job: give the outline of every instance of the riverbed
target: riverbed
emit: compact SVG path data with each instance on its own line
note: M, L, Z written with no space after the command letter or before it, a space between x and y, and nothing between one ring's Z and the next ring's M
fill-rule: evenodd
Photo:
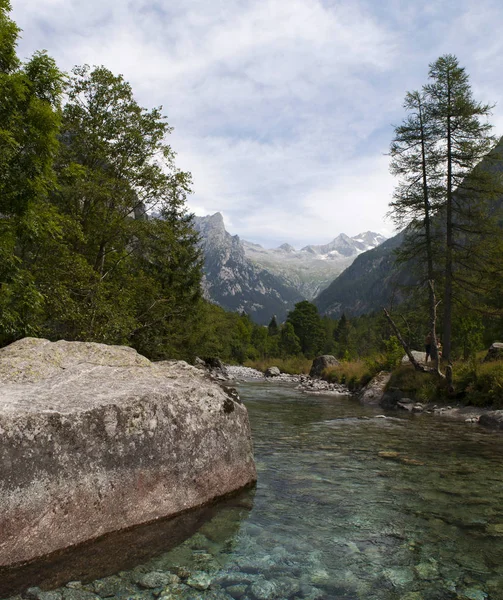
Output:
M120 572L102 571L98 580L90 580L100 571L87 571L81 582L60 587L49 600L88 600L99 597L221 600L326 599L382 600L503 599L503 434L486 430L475 424L448 421L423 414L382 413L382 409L363 407L353 398L302 394L291 385L256 381L239 385L240 394L250 413L258 474L258 486L224 502L192 521L187 531L188 538L171 550L161 526L146 537L139 534L111 545L116 555L138 543L138 553L128 556L128 564L115 567ZM103 567L111 551L105 547L88 549ZM50 588L49 581L63 583L54 573L41 587Z

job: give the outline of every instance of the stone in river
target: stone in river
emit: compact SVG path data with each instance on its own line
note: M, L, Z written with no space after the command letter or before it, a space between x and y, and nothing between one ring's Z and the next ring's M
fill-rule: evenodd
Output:
M249 423L246 408L204 373L182 361L151 362L130 348L91 343L71 342L26 338L0 350L0 532L0 567L24 562L105 534L183 512L245 487L256 480Z

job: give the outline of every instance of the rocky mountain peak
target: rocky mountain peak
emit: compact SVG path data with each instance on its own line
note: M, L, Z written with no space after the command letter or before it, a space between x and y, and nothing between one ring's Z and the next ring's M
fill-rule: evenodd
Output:
M352 238L342 232L328 244L307 246L297 251L292 245L285 243L274 249L267 249L258 244L239 239L237 235L233 236L225 230L223 217L220 212L204 217L195 217L194 224L201 237L201 244L205 257L203 287L207 298L229 310L245 310L258 322L267 324L274 313L281 322L295 302L305 299L311 300L330 284L361 253L379 244L385 238L372 232L365 232Z
M291 253L295 252L295 248L289 244L287 243L285 243L281 245L276 249L289 253Z

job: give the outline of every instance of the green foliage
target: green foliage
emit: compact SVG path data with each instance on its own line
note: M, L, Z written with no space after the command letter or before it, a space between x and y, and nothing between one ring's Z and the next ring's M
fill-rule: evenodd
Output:
M270 336L274 336L278 334L279 332L279 327L277 323L276 317L274 314L268 326L268 335Z
M388 370L392 370L400 364L404 354L403 348L396 336L392 336L384 342L385 350L385 355L384 353L385 360L383 366L384 369Z
M430 374L417 371L408 362L392 372L391 378L388 384L388 389L400 389L404 396L418 401L429 402L439 400L445 398L445 381L435 378Z
M490 135L491 126L486 120L492 107L474 100L466 71L454 55L443 55L430 65L428 84L420 91L407 93L404 105L408 116L396 130L391 146L391 171L400 178L391 205L391 214L399 226L408 226L405 242L399 250L399 260L415 268L421 285L428 281L436 282L437 296L429 289L428 330L435 331L437 300L442 299L444 356L451 359L454 337L453 321L457 303L466 310L486 308L496 278L501 278L501 235L498 215L501 211L495 201L503 192L500 169L493 167L502 155L486 157L496 140ZM472 351L473 342L464 341L464 355Z
M459 394L463 397L463 401L467 404L478 406L490 406L496 409L503 409L503 361L481 363L473 359L454 371L455 375L454 384Z
M299 340L302 353L308 358L313 358L323 350L324 344L324 329L317 309L315 305L306 300L296 304L294 310L287 314L287 323L291 324L296 335Z
M58 145L57 137L60 123L60 99L63 87L63 76L52 59L44 53L37 53L23 66L16 56L16 45L19 29L9 18L10 3L2 0L0 6L0 256L0 346L20 337L39 334L44 312L44 298L39 289L31 267L37 255L37 250L44 239L58 235L59 226L56 216L48 204L48 195L55 185L53 164Z
M295 332L294 328L291 322L286 322L281 329L279 347L278 346L279 354L283 359L289 356L296 356L301 354L301 344L299 339Z

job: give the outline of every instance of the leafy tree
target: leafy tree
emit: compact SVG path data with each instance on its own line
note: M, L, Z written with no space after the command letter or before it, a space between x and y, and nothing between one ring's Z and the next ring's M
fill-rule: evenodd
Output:
M185 199L190 190L190 175L175 168L173 152L165 139L171 130L159 108L148 110L138 105L129 84L103 67L91 69L85 66L74 68L63 113L60 150L57 167L60 184L58 192L50 198L64 220L63 252L42 254L35 271L41 290L48 300L50 320L46 323L47 335L112 343L132 344L140 351L154 358L177 355L189 336L187 322L198 303L201 271L200 256L191 218L185 211Z
M57 238L61 225L57 215L47 201L49 192L55 187L53 164L58 145L57 135L60 123L60 103L64 78L52 59L43 52L38 52L25 64L21 64L16 55L16 45L20 30L9 17L11 7L8 0L0 0L0 263L0 345L26 335L37 335L44 311L44 297L38 290L29 266L37 258L37 248L47 240Z
M294 331L300 342L302 353L308 358L312 358L318 354L323 350L325 340L323 326L317 309L315 305L306 300L296 304L294 310L288 313L287 320L293 327Z

